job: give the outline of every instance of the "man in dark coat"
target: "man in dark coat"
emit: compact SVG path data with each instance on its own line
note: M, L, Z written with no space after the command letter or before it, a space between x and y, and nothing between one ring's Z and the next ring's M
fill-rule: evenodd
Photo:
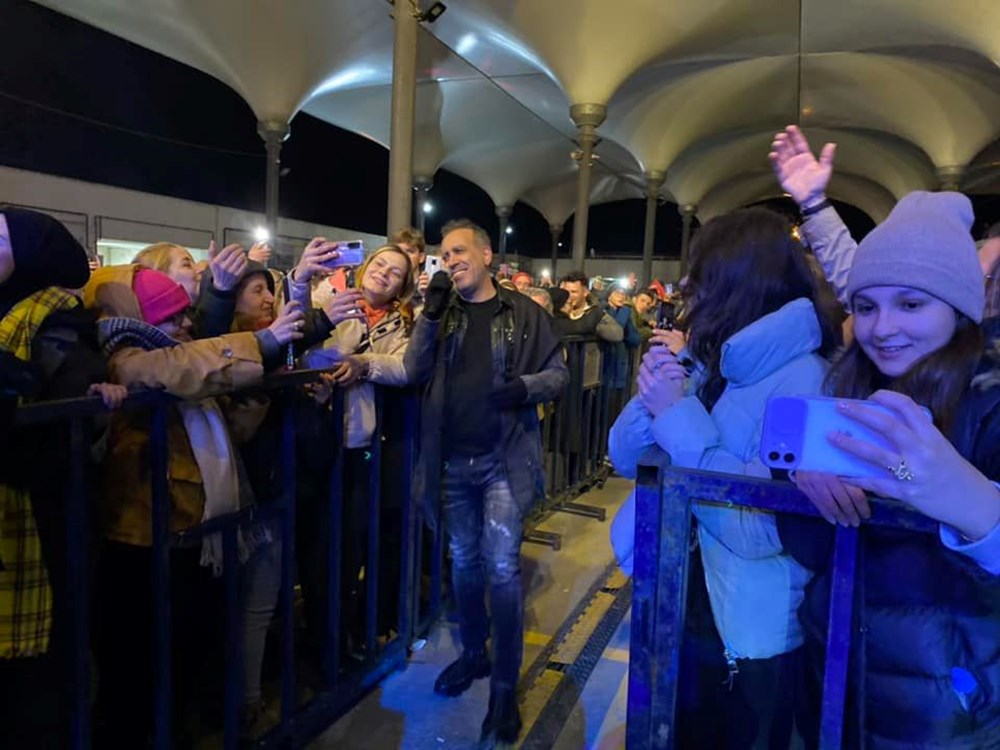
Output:
M422 441L416 479L418 496L433 519L440 501L449 537L463 654L441 673L434 687L439 694L454 696L464 692L474 680L491 674L490 704L482 730L484 740L492 733L499 742L514 742L521 726L515 694L523 650L523 597L519 560L523 517L544 486L537 404L553 400L569 382L562 347L544 310L526 296L497 287L488 271L493 256L488 235L473 223L459 220L444 227L441 257L449 272L438 272L429 284L404 362L412 381L428 383L423 406ZM485 651L490 629L485 602L486 573L490 586L493 664Z

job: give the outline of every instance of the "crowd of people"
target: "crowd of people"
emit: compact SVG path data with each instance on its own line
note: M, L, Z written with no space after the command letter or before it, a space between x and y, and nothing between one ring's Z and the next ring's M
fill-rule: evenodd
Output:
M71 465L73 457L65 424L12 429L18 404L87 395L102 399L107 412L92 422L87 495L90 525L86 577L92 590L96 744L100 747L143 747L152 729L154 603L147 593L153 561L153 462L149 411L120 408L130 393L154 389L178 398L168 411L167 480L170 532L183 532L242 508L279 502L284 491L281 423L286 409L294 409L297 461L296 559L305 612L302 650L319 665L328 609L328 495L336 445L341 449L344 494L340 558L341 655L346 662L371 658L365 623L373 440L378 440L385 468L380 479L378 636L389 638L397 625L403 502L398 466L404 439L378 420L375 387L423 390L416 493L428 519L442 518L449 535L452 582L465 650L461 659L443 672L434 689L447 696L461 693L475 677L491 673L491 698L482 733L511 741L521 725L514 693L521 660L523 601L519 563L523 519L545 490L539 406L557 399L569 379L562 338L587 335L635 349L642 340L621 293L608 302L590 295L586 277L570 274L559 289L540 290L520 273L517 286L493 271L489 237L467 220L445 227L439 258L445 271L431 278L423 273L426 250L422 233L406 228L369 253L359 267L338 270L339 244L319 237L309 242L288 274L268 267L266 248L213 247L202 265L182 246L165 242L146 247L128 265L95 267L63 225L45 214L5 207L0 212L0 347L5 417L0 552L0 666L4 679L4 724L23 745L62 747L67 733L67 692L44 687L67 683L70 634L67 517L69 475L46 467ZM220 534L208 534L196 545L176 546L169 552L175 740L183 746L218 720L222 645L221 573L225 563ZM238 559L242 571L243 733L253 739L267 726L262 690L265 646L281 592L282 525L272 518L239 528ZM292 399L245 390L288 366L322 371L319 381L297 390ZM343 426L331 427L335 396L343 399Z
M19 404L90 395L107 407L86 432L89 532L86 579L93 582L97 747L144 747L153 721L153 603L147 594L153 557L153 462L148 410L120 408L131 392L154 389L178 397L167 412L169 529L178 533L254 504L280 503L286 482L281 446L284 410L295 410L297 463L296 561L305 607L305 648L317 663L328 610L327 500L335 446L342 448L344 501L340 576L342 654L365 659L371 488L381 486L378 633L388 636L396 623L403 486L396 470L402 440L379 428L376 386L419 389L421 414L413 502L446 530L462 652L435 681L435 693L454 697L488 675L491 689L481 736L513 743L522 727L516 694L525 627L519 551L526 514L545 493L541 416L569 383L565 342L602 341L602 378L614 397L608 456L621 476L634 477L640 456L656 443L680 466L754 477L773 476L758 456L765 405L771 396L825 394L842 398L841 412L885 437L893 451L836 433L830 443L883 471L873 479L801 471L789 476L830 524L863 525L870 514L866 492L902 501L940 524L938 537L865 529L860 580L849 728L851 747L1000 747L1000 489L996 286L1000 227L977 247L971 237L972 205L961 193L914 193L902 199L885 222L856 244L825 195L836 149L829 144L817 159L797 127L776 135L771 159L781 185L802 209L798 236L787 218L762 208L742 209L709 221L695 234L690 272L673 296L660 282L640 289L634 276L608 285L574 270L554 284L524 271L494 273L491 243L485 230L463 219L444 226L437 273L426 273L427 247L420 231L402 229L345 274L338 243L315 237L286 274L269 267L266 248L214 247L201 267L181 245L158 242L127 265L93 269L81 245L51 216L0 207L0 602L0 722L16 747L63 747L67 729L67 663L71 626L66 505L79 438L59 423L13 428ZM696 505L677 735L678 747L773 748L816 744L832 554L830 525L733 507ZM175 737L180 744L212 726L213 676L221 675L223 549L218 533L170 551ZM249 740L265 727L262 691L265 645L281 591L282 526L260 519L238 530L238 564L242 566L243 732ZM289 366L323 371L318 380L286 398L242 390ZM613 544L625 570L631 569L635 505L630 498L612 525ZM378 482L369 481L375 440L388 467ZM343 403L344 424L331 424L334 403Z

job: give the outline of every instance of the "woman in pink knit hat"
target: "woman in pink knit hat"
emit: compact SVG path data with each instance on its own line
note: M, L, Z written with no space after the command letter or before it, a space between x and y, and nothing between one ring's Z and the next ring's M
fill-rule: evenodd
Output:
M85 304L102 311L97 330L114 382L133 388L159 389L184 400L168 411L168 483L171 532L177 532L238 509L242 501L236 454L228 424L213 396L261 381L267 362L281 362L284 345L301 338L301 311L293 304L262 330L191 340L190 296L164 273L136 265L99 268L84 289ZM97 651L101 667L101 710L107 718L108 747L142 747L151 725L151 600L147 592L152 554L152 497L149 414L135 411L117 415L112 421L106 465L104 546L99 574ZM222 565L221 540L216 535L206 538L198 549L178 548L171 550L171 583L175 590L172 622L175 696L193 696L199 669L218 650L216 581ZM241 536L241 558L252 552L253 535Z

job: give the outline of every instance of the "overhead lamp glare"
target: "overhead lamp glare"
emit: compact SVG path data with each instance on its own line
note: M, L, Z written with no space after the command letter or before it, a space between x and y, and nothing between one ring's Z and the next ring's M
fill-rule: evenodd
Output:
M268 242L270 239L270 233L266 227L260 226L254 230L254 238L256 242L261 243Z

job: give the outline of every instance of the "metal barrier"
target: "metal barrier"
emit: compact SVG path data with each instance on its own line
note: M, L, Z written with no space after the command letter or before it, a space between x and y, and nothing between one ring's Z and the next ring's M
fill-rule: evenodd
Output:
M337 390L329 408L321 409L310 400L305 407L319 411L334 437L328 445L332 466L326 498L327 566L321 688L311 699L301 702L296 677L295 620L296 457L299 427L295 414L305 400L298 395L303 385L317 380L318 371L273 375L262 386L239 393L266 393L280 413L281 496L269 503L252 505L172 535L169 528L171 505L168 483L168 413L178 401L157 391L130 395L123 410L149 409L153 544L151 574L154 621L154 748L171 748L172 697L170 609L171 549L200 543L208 534L222 534L225 617L225 686L222 746L230 750L240 746L240 712L242 700L242 567L237 554L239 529L267 519L277 519L282 539L281 592L274 619L281 627L280 722L257 743L256 747L301 747L330 725L389 672L404 666L414 633L436 620L441 602L441 523L434 523L435 532L428 532L412 498L411 485L418 433L419 401L416 392L376 388L378 424L370 451L364 456L368 471L367 546L364 573L365 596L363 664L351 671L339 663L342 638L341 554L345 505L343 432L344 393ZM90 602L87 595L88 528L94 523L85 509L89 419L105 411L98 397L20 406L15 414L15 425L22 427L68 423L72 454L66 511L70 632L68 648L69 731L68 746L80 750L91 747ZM396 440L392 475L399 479L400 513L400 560L396 635L382 644L378 638L378 602L382 505L383 447L390 424ZM433 561L429 576L421 577L421 540L430 547Z
M281 589L274 619L280 643L280 721L254 745L260 748L304 746L341 716L388 673L404 666L413 641L439 618L443 602L443 578L446 573L443 526L438 518L427 524L421 507L412 500L411 484L419 436L419 392L375 386L378 421L372 446L364 458L368 496L365 527L364 601L361 661L349 670L342 662L343 625L342 556L349 499L345 478L348 457L342 441L345 405L342 391L335 391L329 407L321 408L301 395L302 386L317 381L320 371L301 371L271 376L260 386L224 395L266 394L280 417L280 496L175 533L170 532L171 499L168 483L168 415L178 401L158 391L131 394L121 409L149 411L149 463L152 480L152 541L150 579L153 619L153 746L159 750L170 748L173 719L171 604L171 550L200 544L208 534L222 535L225 675L221 745L227 749L239 747L243 668L242 620L244 571L238 559L239 530L267 520L278 526L281 539ZM96 523L87 510L88 426L93 417L107 413L98 397L90 397L20 406L15 415L16 427L67 425L72 454L66 511L69 636L68 651L69 747L82 750L92 746L91 663L93 603L89 600L88 561L94 557L87 538ZM616 415L612 389L603 368L606 347L593 340L577 339L566 342L572 381L569 391L554 405L547 407L542 443L548 459L546 509L578 513L604 520L604 510L573 503L571 498L606 479L607 430ZM308 697L296 673L302 656L296 645L296 568L304 591L302 563L297 564L297 532L317 533L317 524L326 538L320 602L314 589L304 597L308 609L323 608L320 656L321 685ZM379 589L385 498L382 481L391 475L399 501L399 568L396 634L388 640L379 639ZM322 512L303 522L299 481L302 477L303 408L326 425L328 485L324 491ZM383 471L387 435L394 450L389 467ZM542 540L558 548L557 535Z
M654 447L640 462L636 486L634 577L627 716L627 747L636 750L673 748L680 656L685 616L692 509L693 502L745 507L784 513L820 517L817 509L790 483L671 467L668 455ZM837 527L835 538L819 744L820 750L841 750L859 529ZM897 502L875 499L870 502L871 517L866 524L925 533L937 533L937 523Z
M616 389L609 376L617 352L614 344L609 344L592 337L565 337L565 343L570 382L560 399L544 406L544 418L542 422L542 440L546 469L546 499L536 511L536 515L552 512L565 512L605 521L606 509L575 502L576 498L593 488L602 486L610 473L610 467L606 460L608 432L630 395L637 361L636 351L629 350L623 389ZM532 530L526 534L526 540L560 548L561 540L557 534Z

